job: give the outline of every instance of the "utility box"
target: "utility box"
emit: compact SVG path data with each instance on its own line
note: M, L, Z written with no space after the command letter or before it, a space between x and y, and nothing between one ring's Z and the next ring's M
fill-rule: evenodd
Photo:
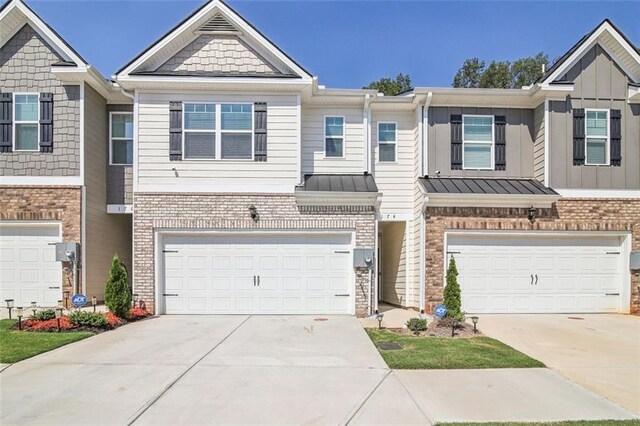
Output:
M354 268L367 268L372 269L374 265L374 248L354 248L353 252L354 264Z
M630 269L635 270L640 270L640 252L631 252L630 257Z
M56 257L56 261L68 262L71 261L79 261L80 247L79 243L73 242L61 242L59 243L55 243Z

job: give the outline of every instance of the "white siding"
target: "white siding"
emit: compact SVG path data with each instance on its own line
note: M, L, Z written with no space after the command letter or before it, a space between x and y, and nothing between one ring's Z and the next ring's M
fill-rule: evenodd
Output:
M305 174L314 173L319 174L342 173L362 173L364 169L364 153L363 108L348 108L336 106L311 107L303 106L302 113L302 126L303 156L302 169ZM325 158L324 127L324 116L345 116L345 158Z
M421 172L421 156L422 152L419 147L420 141L420 129L417 124L421 118L421 111L416 113L416 125L413 132L413 174L414 178L413 193L413 215L412 220L409 225L409 235L410 240L408 252L408 258L410 261L410 271L407 296L408 298L408 306L416 307L420 309L425 307L419 306L420 302L420 277L426 273L421 267L422 263L420 258L422 241L421 236L421 223L424 219L421 211L422 203L421 192L419 187L420 183L417 180Z
M380 212L383 215L387 214L410 213L413 206L414 164L415 130L415 115L413 111L403 112L385 112L372 112L372 130L371 134L374 154L374 176L379 189L383 194ZM396 162L379 162L378 135L378 122L395 122L397 131Z
M208 94L170 93L140 93L139 99L138 150L138 177L139 191L172 190L171 185L180 185L180 191L189 192L188 187L210 188L212 193L226 190L236 192L292 192L298 181L299 136L298 100L297 96L224 95L212 93ZM266 162L218 160L191 160L169 161L169 101L222 102L267 102L268 113L267 126L268 137Z

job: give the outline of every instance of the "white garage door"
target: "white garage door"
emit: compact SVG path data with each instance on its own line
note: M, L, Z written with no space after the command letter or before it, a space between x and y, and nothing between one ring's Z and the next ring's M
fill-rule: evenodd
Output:
M61 241L59 234L59 225L55 224L31 224L27 225L5 224L0 223L0 278L2 298L2 303L6 299L14 299L15 306L28 307L34 300L40 306L55 306L58 300L62 299L61 280L61 263L55 261L55 247L48 243Z
M347 314L352 312L352 276L351 235L285 235L193 236L164 236L164 289L161 295L164 302L164 311L168 314Z
M458 279L461 286L463 310L472 313L537 313L550 312L563 313L616 312L621 309L622 259L621 237L609 237L489 236L469 236L448 234L448 258L455 257L459 273Z

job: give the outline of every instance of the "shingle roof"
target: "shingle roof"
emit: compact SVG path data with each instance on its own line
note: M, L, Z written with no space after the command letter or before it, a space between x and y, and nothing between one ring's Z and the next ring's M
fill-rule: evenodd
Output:
M492 195L496 194L507 195L558 195L556 191L543 185L535 179L482 178L420 178L420 182L428 193L469 194L483 194Z
M303 185L297 187L297 191L318 192L378 192L378 188L372 175L368 174L322 174L312 174L310 175L305 175Z

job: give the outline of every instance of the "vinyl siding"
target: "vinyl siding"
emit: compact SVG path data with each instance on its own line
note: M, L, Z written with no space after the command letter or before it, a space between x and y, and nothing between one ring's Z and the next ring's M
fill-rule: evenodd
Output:
M541 182L544 182L545 168L545 148L544 144L545 134L544 107L544 102L534 109L534 178Z
M420 305L420 276L425 273L421 266L420 252L421 246L421 222L425 221L422 216L421 207L422 200L420 188L417 179L421 173L421 161L422 163L420 144L420 129L416 123L413 134L413 168L414 182L412 186L413 191L412 210L412 219L409 223L409 241L408 248L409 270L408 295L407 305L421 309ZM421 111L417 111L415 120L417 124L422 118Z
M302 113L302 169L304 174L314 173L321 174L352 173L362 173L364 169L364 141L363 108L347 108L336 106L303 106ZM325 158L324 123L325 116L345 116L345 158Z
M379 189L383 195L380 210L381 214L409 213L412 209L413 202L415 130L416 126L414 112L377 112L372 114L372 129L371 134L374 159L374 176ZM396 156L396 162L379 162L378 129L378 122L395 122L397 131Z
M86 252L86 282L85 293L88 297L95 296L102 301L104 297L104 289L113 256L116 252L131 272L131 240L132 236L131 215L112 215L106 213L107 197L108 135L108 119L106 101L90 87L85 84L85 113L84 117L85 141L86 227L86 241L84 241Z
M216 185L220 187L226 185L246 187L246 192L255 191L256 187L271 187L278 188L286 186L292 192L298 181L298 151L299 137L298 102L296 96L276 96L238 95L171 93L141 93L139 97L138 130L138 175L139 191L145 192L145 185L159 186L171 191L171 185ZM169 161L169 101L196 102L267 102L268 114L267 124L268 138L267 162L220 160L191 160Z
M407 265L407 259L406 222L394 222L386 223L382 222L380 226L382 237L381 253L382 259L382 294L381 300L397 305L406 306Z
M626 103L628 78L603 49L597 45L584 55L581 60L562 78L574 82L574 91L566 101L550 101L549 127L550 131L549 162L550 186L557 188L588 189L640 189L640 105ZM620 109L622 114L622 165L618 167L606 166L573 166L573 123L572 112L573 108L587 108Z

